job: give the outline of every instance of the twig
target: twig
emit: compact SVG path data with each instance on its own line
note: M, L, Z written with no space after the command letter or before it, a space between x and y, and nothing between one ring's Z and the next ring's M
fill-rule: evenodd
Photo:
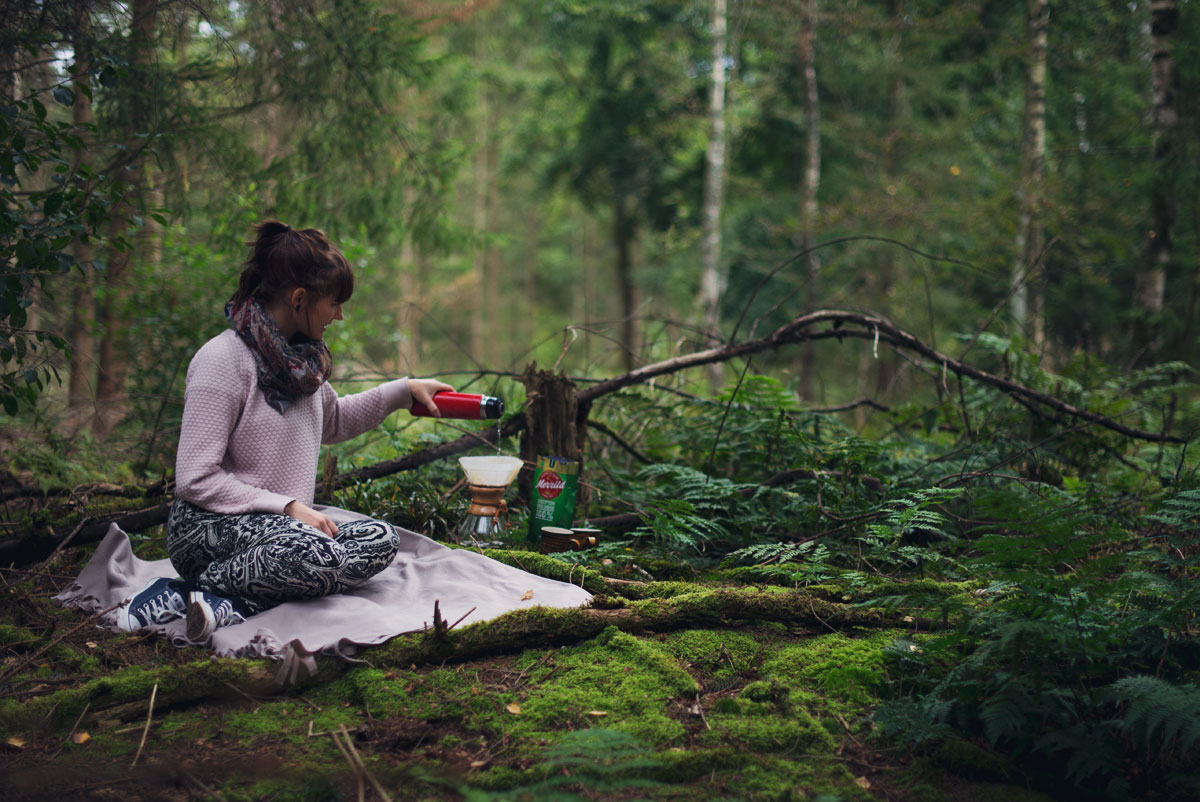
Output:
M478 608L474 605L470 610L446 628L446 632L456 627L463 620Z
M374 776L366 767L353 743L348 731L343 723L338 726L348 750L359 770L366 778L376 792L384 802L393 802L391 797Z
M181 768L182 774L191 782L207 794L213 796L220 802L225 802L225 797L216 789L206 784L193 774L187 770Z
M157 681L153 687L149 702L147 718L140 742L130 767L136 766L145 745L152 721L158 685Z
M364 802L365 796L364 778L358 767L348 751L341 741L338 731L330 731L329 734L338 749L341 753L348 764L357 781L357 797L360 802Z
M78 523L70 533L60 541L51 553L37 568L43 571L66 546L83 528L91 520L91 516L84 516Z
M79 725L90 708L91 703L88 702L74 724L64 740L70 740L73 736Z

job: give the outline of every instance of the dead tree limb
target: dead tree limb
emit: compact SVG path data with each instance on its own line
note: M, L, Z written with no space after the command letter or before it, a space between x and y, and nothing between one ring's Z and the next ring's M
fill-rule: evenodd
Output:
M68 525L54 529L52 534L0 540L0 564L25 564L45 559L69 538L72 545L81 545L99 541L108 533L111 524L115 523L125 532L138 532L166 522L170 508L170 501L134 512L114 514L88 524L76 530L75 526Z
M983 370L939 352L881 317L845 310L820 310L798 317L766 337L716 347L651 364L589 386L575 395L581 408L588 408L595 400L629 386L683 370L742 357L808 341L848 337L886 344L902 352L922 356L941 371L967 377L1005 393L1019 401L1052 410L1061 415L1104 428L1131 438L1160 443L1185 443L1184 437L1137 429L1095 412L1075 406L1011 380ZM341 474L332 484L336 488L393 474L459 454L479 445L494 446L500 439L517 434L526 427L524 416L513 417L500 428L490 427L414 453ZM86 526L72 541L77 544L91 542L101 538L113 521L127 531L137 531L165 521L169 502L130 515L115 517ZM0 562L28 562L46 557L71 530L69 526L49 537L0 540Z

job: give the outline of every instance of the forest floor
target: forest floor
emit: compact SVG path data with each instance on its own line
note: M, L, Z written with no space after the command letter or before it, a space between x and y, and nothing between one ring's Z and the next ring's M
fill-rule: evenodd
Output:
M885 648L909 631L750 621L716 627L645 629L633 635L610 626L595 636L550 646L509 649L467 660L408 662L386 647L362 653L367 663L352 665L326 657L318 675L298 687L273 689L270 661L218 659L195 647L178 649L149 634L114 634L50 599L80 571L92 548L76 548L35 570L0 568L0 795L9 800L461 800L638 799L818 800L1043 800L1049 797L998 780L984 753L919 755L890 745L875 733L870 714L886 681ZM713 579L697 578L696 587L712 586Z

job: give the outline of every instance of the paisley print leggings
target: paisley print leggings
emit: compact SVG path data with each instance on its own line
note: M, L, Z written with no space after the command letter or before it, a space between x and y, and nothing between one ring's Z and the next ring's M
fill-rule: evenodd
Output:
M237 600L246 614L256 614L288 600L312 598L338 593L362 584L389 565L399 548L399 536L390 524L371 519L339 524L337 536L331 537L286 515L263 513L217 515L177 498L172 506L167 526L167 547L172 566L198 590Z

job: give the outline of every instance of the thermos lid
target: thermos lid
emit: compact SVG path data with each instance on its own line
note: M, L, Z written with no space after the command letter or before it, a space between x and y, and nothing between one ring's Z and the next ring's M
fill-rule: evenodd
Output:
M501 398L489 396L484 396L481 405L481 418L486 419L498 419L503 415L504 409L504 404Z

